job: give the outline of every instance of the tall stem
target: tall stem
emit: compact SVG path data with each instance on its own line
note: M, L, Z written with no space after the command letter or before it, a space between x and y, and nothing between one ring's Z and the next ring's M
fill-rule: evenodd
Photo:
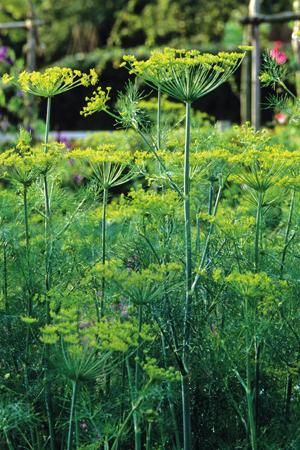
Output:
M108 192L108 188L104 187L103 191L102 212L102 257L101 255L103 267L105 265L106 259L106 212L107 206ZM100 314L100 318L102 318L104 314L105 289L105 278L106 277L102 276L101 289L101 295Z
M251 366L251 344L250 340L249 319L249 303L247 295L245 298L245 310L246 332L245 338L246 358L246 394L248 417L248 423L250 431L251 450L257 450L256 422L255 418L254 397L253 380Z
M204 246L200 263L198 266L197 273L192 284L192 293L194 292L197 286L197 284L200 278L199 272L205 267L205 263L207 260L207 253L209 246L210 241L214 228L214 224L213 221L210 225L208 233L205 242ZM216 216L221 197L223 187L223 183L222 176L220 176L218 194L217 192L215 203L212 212L213 217L215 217Z
M134 450L141 450L141 433L139 427L139 425L140 427L138 414L137 407L139 404L139 399L137 399L136 384L133 380L129 361L129 357L127 355L126 360L126 366L127 370L129 387L131 399L132 407L132 412L134 429L134 433L135 445Z
M145 450L151 450L151 436L152 428L152 424L150 421L147 427L146 436Z
M293 189L292 191L289 212L288 220L286 229L285 234L284 247L282 252L280 268L280 279L284 278L283 277L284 268L286 255L289 243L290 243L291 239L289 239L290 231L291 226L295 200L295 190Z
M190 194L190 129L191 125L190 121L191 105L187 101L186 106L185 139L184 168L184 223L185 245L185 293L184 316L183 345L183 362L185 370L181 378L182 402L183 426L184 450L191 450L192 446L191 439L190 395L189 390L189 378L188 365L191 334L192 293L192 257L191 234Z
M246 301L246 319L247 323L246 338L246 363L247 385L247 391L246 391L248 410L248 418L250 430L251 446L252 450L257 450L257 414L259 406L258 403L258 393L260 374L260 353L262 344L256 342L256 334L254 337L255 350L254 371L255 371L254 380L251 372L251 359L250 350L251 346L249 333L248 314L248 298ZM254 268L255 272L259 272L260 268L260 250L262 230L262 218L263 192L258 193L256 220L254 250ZM255 305L254 315L255 313L255 317L257 313Z
M27 196L28 192L28 187L25 183L23 186L23 207L24 211L25 233L25 240L26 256L27 274L27 278L26 282L28 291L27 312L28 316L32 316L32 306L31 277L30 252L30 240L29 231L28 208L28 200ZM28 360L29 346L30 328L28 324L27 326L26 332L25 347L24 368L24 372L25 378L24 382L27 392L29 387L28 372Z
M51 320L50 313L50 306L47 294L51 286L51 280L52 264L51 260L52 246L51 219L51 214L50 199L48 185L47 174L45 173L43 178L44 192L44 198L45 220L44 224L45 232L45 278L46 308L46 320L49 325ZM48 365L49 350L47 345L46 347L45 358L45 400L50 440L50 449L55 450L55 440L51 396L51 384L49 380L48 373L49 370ZM46 124L44 142L44 152L47 153L47 147L49 139L50 122L51 112L51 97L47 97L47 101Z
M285 420L288 422L290 419L290 407L292 398L293 382L291 373L288 373L287 376L285 394L284 412Z
M214 185L212 179L209 185L208 200L208 206L207 211L210 216L212 215L213 209L213 205L214 189ZM208 262L209 260L209 244L207 247L206 258Z
M31 282L32 284L31 275L30 252L30 238L29 231L28 208L28 188L24 183L23 190L23 205L24 211L25 233L25 239L26 255L27 273L28 281L27 279L28 291L28 297L27 312L28 316L32 316L32 301Z
M73 423L73 419L75 408L76 399L77 391L77 383L78 382L74 381L72 383L72 394L70 411L69 420L68 436L67 443L67 450L71 450L72 446L72 433Z
M157 148L160 149L161 145L161 91L162 90L158 89L157 106Z
M4 434L7 446L9 450L14 450L14 448L7 432L5 431L4 430Z
M172 425L174 430L175 444L175 449L178 450L180 449L180 440L177 422L176 413L175 411L172 393L171 385L169 381L167 381L167 397L169 405L171 417ZM167 368L167 361L165 343L165 339L163 334L161 334L162 352L165 367Z
M9 313L8 293L8 279L7 260L7 243L5 240L3 243L3 296L5 308L5 312L7 316Z
M259 259L259 249L261 234L261 228L262 212L263 194L259 191L257 204L256 221L255 233L254 254L254 268L255 272L258 272L260 263Z
M48 185L47 174L44 174L44 180L43 178L44 188L44 197L45 219L45 285L46 293L48 292L51 286L51 270L52 272L51 263L51 238L52 240L51 231L51 212L49 190ZM44 149L45 153L47 153L47 147L49 139L50 120L51 112L51 97L48 97L47 100L46 125L45 131L44 144L45 144ZM46 303L47 307L47 323L50 323L50 318L49 303L47 299Z
M139 337L139 339L136 357L135 370L134 393L134 403L136 403L138 399L139 395L141 371L140 365L141 349L141 338ZM135 450L142 450L141 431L141 426L139 416L136 412L133 416L134 421L135 443ZM142 328L143 318L143 309L141 304L138 309L138 322L139 336L141 332Z

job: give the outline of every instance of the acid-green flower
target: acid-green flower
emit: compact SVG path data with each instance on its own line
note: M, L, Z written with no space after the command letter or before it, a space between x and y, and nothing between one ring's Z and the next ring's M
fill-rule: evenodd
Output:
M110 87L106 87L106 92L100 87L98 87L96 91L94 91L91 97L86 97L87 105L81 110L80 114L86 117L87 116L103 110L106 110L106 105L110 98L109 94L111 89Z
M149 59L139 61L133 56L124 56L124 62L120 65L128 68L130 73L141 77L147 83L151 86L158 89L174 98L184 102L191 103L210 92L226 81L230 76L238 67L245 56L245 52L233 52L231 53L221 52L215 55L206 53L201 53L196 50L182 50L170 48L166 48L162 51L153 51Z
M53 67L47 69L43 72L36 71L30 72L24 71L15 77L5 74L2 78L3 84L14 84L22 91L33 95L50 98L80 86L86 86L95 85L98 80L98 76L95 70L91 69L89 73L83 73L78 70L73 70L69 68Z

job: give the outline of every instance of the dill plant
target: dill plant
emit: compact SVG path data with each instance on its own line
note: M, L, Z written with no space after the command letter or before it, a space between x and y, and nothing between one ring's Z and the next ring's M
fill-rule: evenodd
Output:
M55 143L32 146L26 133L22 132L18 145L0 154L1 169L0 225L1 303L0 318L5 332L0 334L0 387L0 447L103 449L182 449L181 403L188 388L191 396L193 448L267 448L294 449L298 446L299 308L298 263L299 241L297 224L300 156L297 147L286 140L283 147L274 143L279 137L268 132L254 133L250 127L234 127L222 134L206 126L200 130L193 125L192 112L184 127L165 133L162 126L169 107L161 90L148 109L144 97L132 83L119 97L115 110L109 108L109 92L99 88L84 113L103 110L114 117L118 126L127 129L93 136L70 151ZM44 261L45 257L43 177L54 172L59 179L55 190L51 193L52 279L45 299ZM179 67L189 70L193 54L169 51L161 62L174 60L177 76L187 76ZM26 253L26 217L23 184L29 182L27 195L30 277ZM33 280L32 314L24 296L29 277ZM192 284L188 293L187 288L187 256L191 256ZM184 403L185 421L185 447L188 441L188 403ZM187 108L186 97L175 105L179 117ZM216 69L215 82L222 72L213 66L203 68L203 74ZM73 174L80 174L81 184L72 183ZM153 113L153 102L158 105L159 115ZM44 309L48 299L50 321ZM190 231L191 251L187 252ZM182 301L183 292L189 295Z
M35 96L47 98L47 105L45 135L44 140L44 153L48 154L49 140L49 135L51 112L51 106L52 98L58 95L80 86L87 86L96 84L98 77L95 71L91 70L89 74L82 73L81 71L64 68L55 67L46 69L43 73L35 71L31 72L24 71L17 75L3 74L2 81L4 85L13 84L18 87L21 91ZM47 322L50 323L50 308L48 296L48 291L50 290L52 282L52 264L53 242L51 203L47 172L43 172L44 199L44 213L45 235L45 282L46 312ZM50 443L51 449L54 449L54 442L53 419L50 404L48 384L48 380L46 380L46 398L50 436ZM31 314L31 304L27 309ZM26 215L26 206L25 209L25 223L27 223ZM29 241L27 237L27 246L29 249Z
M193 297L193 266L190 200L190 144L191 122L191 106L193 102L212 91L226 81L238 67L244 57L245 52L210 54L202 54L194 49L189 51L167 48L163 51L154 51L148 60L139 61L133 56L125 56L123 65L129 67L129 72L141 78L148 84L158 90L157 140L149 144L150 148L154 153L164 171L168 173L157 152L161 145L160 132L160 117L161 93L164 93L184 103L186 108L185 117L185 138L184 157L183 190L179 188L169 175L167 175L172 185L181 195L183 199L184 213L185 258L185 293L182 356L182 401L183 421L184 449L189 450L192 446L192 438L190 412L189 385L188 379L189 369L189 350L191 339L191 321ZM131 95L129 89L128 104L120 113L120 121L125 123L127 110L128 120L133 127L138 130L147 144L145 128L137 116L138 110L138 98ZM106 104L108 98L98 91L99 104L96 105L95 97L93 97L84 111L90 106L91 110L95 104L95 109L107 111ZM137 445L136 450L142 447Z
M107 240L106 236L107 232L106 213L108 199L111 189L127 183L132 180L135 174L134 161L130 154L118 153L113 146L103 145L97 149L75 150L70 155L78 161L86 162L90 167L94 179L96 183L96 189L102 196L102 212L101 216L102 230L101 234L102 238L101 244L102 248L101 253L102 253L101 260L104 266L106 262L106 252ZM100 306L96 305L96 313L98 321L104 316L105 298L105 277L102 277ZM131 168L129 165L132 158ZM129 162L124 163L125 160Z

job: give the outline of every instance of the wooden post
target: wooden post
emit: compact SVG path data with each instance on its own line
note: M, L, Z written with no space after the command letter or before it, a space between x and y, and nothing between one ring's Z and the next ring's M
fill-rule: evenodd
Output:
M26 22L27 26L27 30L26 59L26 67L28 71L32 71L35 70L36 66L36 33L34 19L35 19L34 14L34 9L33 5L32 0L29 0L29 4L28 17Z
M27 33L26 50L26 70L30 72L34 71L36 68L37 39L37 30L38 26L36 23L34 5L33 0L28 0L28 9L27 20L25 21ZM37 118L37 100L34 96L27 94L24 98L24 104L26 112L24 118L24 127L31 130L32 138L35 141L35 135L36 131L34 128L34 124Z
M259 82L260 60L260 51L259 28L259 24L254 22L250 24L251 44L253 47L252 53L251 76L251 122L253 127L257 130L260 126L260 87ZM258 15L260 11L260 0L250 0L249 7L249 16L254 17Z
M249 122L251 121L251 80L250 82L251 76L251 56L247 53L242 64L241 71L241 78L240 101L240 114L242 123ZM243 35L243 45L250 45L250 36L249 32L250 26L244 26Z
M296 90L298 98L300 97L300 35L298 34L300 31L300 21L298 20L294 22L294 24L292 38L292 46L297 64L296 75L295 73L296 81ZM295 13L300 13L300 0L295 0L293 3L293 8Z

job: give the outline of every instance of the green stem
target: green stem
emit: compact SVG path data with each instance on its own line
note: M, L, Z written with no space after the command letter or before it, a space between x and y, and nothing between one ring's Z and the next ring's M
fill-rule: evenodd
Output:
M50 302L47 294L51 287L51 279L52 265L51 261L52 245L51 218L51 214L50 199L48 185L47 174L45 173L43 178L44 192L44 205L45 213L44 217L45 237L45 287L46 299L45 303L46 307L46 320L48 325L51 321L50 312ZM49 350L46 346L45 359L45 401L48 424L49 429L50 445L51 450L55 450L55 439L52 410L51 397L51 385L48 374L49 370L48 364ZM49 139L50 122L51 112L51 97L47 97L47 102L46 123L44 141L44 152L47 153L47 147Z
M261 237L261 231L262 211L263 195L260 191L258 195L257 207L256 218L255 233L254 254L254 268L255 272L258 272L260 263L259 259L259 249Z
M111 450L117 450L119 441L122 435L126 428L128 423L132 416L138 409L142 403L144 399L144 396L140 396L135 404L132 405L132 408L121 426L118 431L114 442L111 448ZM126 365L128 373L131 379L130 368L128 358L127 356L126 358ZM150 382L149 381L145 387L146 390L150 383Z
M208 214L211 216L213 212L213 195L214 191L213 186L213 181L210 181L209 189L208 204ZM209 261L210 256L210 252L209 245L208 243L206 254L206 260Z
M181 199L182 197L182 193L181 191L170 175L168 170L163 161L157 152L156 144L155 142L153 146L150 141L150 144L144 134L138 129L134 128L142 138L154 155L158 162L162 171L163 171L168 180L169 180L170 184L180 197Z
M125 390L126 372L126 360L125 356L123 356L122 364L122 368L121 387L121 392L120 411L120 421L122 421L124 416L124 408L125 394L124 396Z
M138 309L138 321L139 339L136 357L135 368L134 393L133 391L134 397L134 403L138 402L137 401L140 388L141 368L140 369L141 347L141 341L140 334L142 330L143 316L143 309L141 304ZM133 417L134 421L135 445L135 450L142 450L141 432L141 428L140 421L138 414L134 413Z
M51 400L50 389L50 385L48 377L48 363L46 360L45 375L44 381L45 389L45 402L46 410L48 425L49 432L50 448L51 450L55 450L55 436L53 423L52 410Z
M254 396L251 368L251 361L250 348L251 350L250 340L249 323L248 298L246 295L245 300L245 309L246 331L245 341L246 355L246 394L248 417L248 421L250 432L251 450L257 450L256 422L255 419Z
M210 241L214 228L214 223L212 222L210 226L209 231L207 235L200 263L198 267L197 273L192 284L192 294L195 290L198 282L200 278L200 271L204 268L205 264L205 262L207 259L207 253ZM223 187L223 183L222 176L220 176L218 193L217 194L214 206L212 213L212 216L214 217L216 216L221 197Z
M255 418L257 426L259 426L259 394L260 388L261 356L263 348L263 342L259 342L256 338L255 340L255 355L254 366L255 374L254 395L254 405L255 409L254 410Z
M291 239L289 239L290 231L292 220L293 213L295 200L295 192L294 188L292 191L288 220L285 235L284 245L281 258L280 271L280 279L284 278L283 277L284 268L286 255L289 243L291 242Z
M184 223L185 245L185 293L184 316L183 345L183 362L185 371L182 375L181 381L182 399L183 427L184 450L191 450L192 446L191 441L191 427L190 406L189 379L188 364L190 347L191 335L192 298L192 257L191 234L190 194L190 131L191 125L190 121L191 105L187 101L186 106L185 140L184 169Z
M133 383L130 365L129 363L129 359L127 356L126 361L126 365L127 369L129 386L131 398L132 408L132 412L134 429L134 433L135 445L134 450L141 450L141 434L138 414L137 411L137 405L139 405L139 399L137 399L136 382L136 372L135 375L135 379Z
M102 212L102 257L101 255L103 267L105 265L106 259L106 212L107 206L108 192L108 188L104 187L103 191ZM100 318L102 318L104 314L105 291L105 278L106 277L102 276L101 287L101 293L100 314Z
M52 98L48 96L47 100L47 104L46 119L46 123L44 139L45 147L45 152L47 152L47 148L46 147L48 143L50 126L51 108L51 102Z
M160 149L161 145L161 91L162 90L158 89L157 106L157 148Z
M3 244L3 296L5 308L5 312L7 316L9 313L8 293L8 279L7 260L7 242L4 241Z
M152 424L151 421L148 425L146 433L146 439L145 450L151 450L151 436L152 428Z
M7 445L9 450L14 450L14 448L9 437L7 432L5 430L4 432L6 443Z
M71 450L72 446L72 431L73 419L75 408L76 399L77 391L77 381L73 381L72 384L72 394L70 411L69 420L68 434L67 445L67 450Z
M23 206L24 212L25 234L25 244L26 256L27 274L27 278L26 282L28 291L27 312L28 316L32 316L32 291L31 287L32 279L30 259L30 236L29 231L28 208L28 187L25 183L23 186ZM27 325L26 330L25 346L24 359L24 383L26 392L29 392L28 362L29 346L30 331L30 327L31 326ZM32 429L31 432L32 435Z
M164 172L172 187L178 194L182 199L182 193L181 191L170 175L163 161L157 152L158 148L157 147L157 143L155 142L149 142L147 138L143 132L137 127L133 124L132 125L132 129L136 131L138 133L145 143L153 153L159 164ZM118 121L120 120L120 117L108 110L105 110L105 112Z
M287 376L285 393L284 412L285 420L288 422L290 419L290 407L292 398L293 382L291 373L288 373Z
M25 239L26 255L27 273L28 281L27 279L28 289L28 299L27 312L28 316L32 316L32 297L31 286L32 278L31 280L32 273L31 275L30 253L30 236L29 231L28 208L28 188L24 183L23 190L23 205L24 211L25 233Z
M172 390L171 385L169 381L167 381L167 397L169 405L171 417L171 419L174 431L175 443L176 446L175 449L178 450L181 448L180 444L180 440L178 426L177 422L172 393ZM163 334L161 332L162 352L165 367L167 368L167 359L166 354L165 339Z
M52 246L51 241L52 238L51 233L51 212L49 190L48 185L47 174L44 174L43 182L44 184L44 197L45 219L45 285L46 293L48 292L51 286L51 271L52 273L51 255L52 251L51 246ZM44 150L47 154L47 147L49 139L50 120L51 112L51 97L47 97L47 101L46 124L44 142ZM50 323L50 315L49 302L46 298L46 311L47 323Z
M25 230L26 250L27 256L29 259L29 246L30 242L29 231L28 209L28 198L27 194L28 192L28 188L24 183L23 190L23 200L24 212Z
M278 82L281 87L283 87L284 90L295 100L297 100L297 96L290 90L282 80L278 80L280 81Z
M256 428L255 417L253 399L252 392L247 390L247 398L248 416L250 431L251 450L257 450L257 443Z

